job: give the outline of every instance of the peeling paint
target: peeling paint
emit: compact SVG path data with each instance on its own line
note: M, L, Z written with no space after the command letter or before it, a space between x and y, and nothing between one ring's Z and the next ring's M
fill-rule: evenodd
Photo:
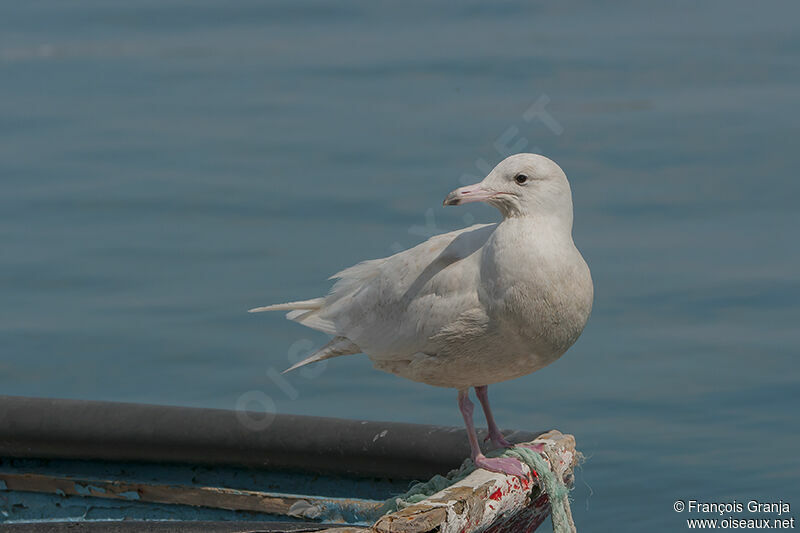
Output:
M93 492L96 494L104 494L107 492L104 488L92 485L82 485L78 483L74 483L75 491L82 495L87 496L91 496Z

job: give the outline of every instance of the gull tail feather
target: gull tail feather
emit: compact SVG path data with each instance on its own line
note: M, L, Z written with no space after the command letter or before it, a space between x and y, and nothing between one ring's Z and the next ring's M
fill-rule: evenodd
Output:
M316 310L322 307L326 299L321 297L308 300L283 303L253 308L247 311L251 313L270 311L289 310Z
M283 372L284 374L291 371L306 365L327 359L340 356L360 353L361 349L346 337L338 336L333 338L330 342L310 356L287 369Z
M287 318L311 328L333 335L337 335L336 327L332 320L320 317L319 314L325 304L326 298L321 297L308 300L283 303L250 309L248 312L252 313L268 311L288 311Z

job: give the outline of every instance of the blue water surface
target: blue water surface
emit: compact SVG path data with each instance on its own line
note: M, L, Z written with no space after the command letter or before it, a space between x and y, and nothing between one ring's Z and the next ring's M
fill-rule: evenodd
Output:
M7 2L0 22L0 393L234 408L243 398L271 399L279 412L461 425L453 391L415 384L374 370L362 354L282 377L278 373L327 337L284 320L281 314L247 315L248 307L323 295L329 275L362 259L385 256L440 232L499 218L489 206L443 208L440 201L452 188L476 180L511 151L540 151L560 163L571 179L575 205L575 239L592 269L596 291L594 313L581 339L561 360L538 373L490 388L502 426L572 432L587 458L573 492L576 521L583 531L683 531L685 515L671 510L675 499L789 501L800 510L800 426L796 412L800 395L800 281L798 143L800 116L800 8L793 2L538 3L524 2L399 3L146 0L132 2Z

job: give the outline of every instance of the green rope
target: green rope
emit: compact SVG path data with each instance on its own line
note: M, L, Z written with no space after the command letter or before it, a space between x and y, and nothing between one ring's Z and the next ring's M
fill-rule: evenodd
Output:
M528 448L520 447L514 447L504 451L502 455L506 457L514 457L528 465L538 476L542 488L549 499L551 507L551 518L554 533L570 533L574 527L572 523L568 497L569 490L566 486L550 468L546 460L537 452Z
M514 447L499 451L492 452L487 455L493 457L509 457L514 458L528 465L532 472L537 474L540 486L549 499L551 507L551 517L554 533L570 533L574 530L569 509L569 490L559 478L552 472L546 459L539 453L528 448L520 447ZM451 471L446 476L436 475L428 481L413 484L406 493L387 500L379 510L381 515L399 510L420 502L465 478L476 469L474 465L470 459L466 459L459 468Z

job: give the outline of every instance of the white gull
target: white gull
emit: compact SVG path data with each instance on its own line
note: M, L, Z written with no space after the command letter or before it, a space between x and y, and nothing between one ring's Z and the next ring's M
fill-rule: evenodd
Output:
M445 206L482 201L497 208L504 215L501 223L477 225L433 237L419 245L389 257L362 262L331 277L338 279L328 296L258 308L250 311L288 310L287 318L334 336L328 344L289 370L323 359L364 352L376 368L417 382L458 389L458 403L465 421L475 465L494 471L523 476L520 464L511 458L486 458L481 452L472 419L473 405L467 394L473 386L485 412L493 444L508 447L490 411L486 386L530 374L555 361L578 339L591 313L593 288L590 271L572 239L573 208L569 182L560 167L548 158L532 154L517 154L504 159L481 183L457 189L446 196Z

